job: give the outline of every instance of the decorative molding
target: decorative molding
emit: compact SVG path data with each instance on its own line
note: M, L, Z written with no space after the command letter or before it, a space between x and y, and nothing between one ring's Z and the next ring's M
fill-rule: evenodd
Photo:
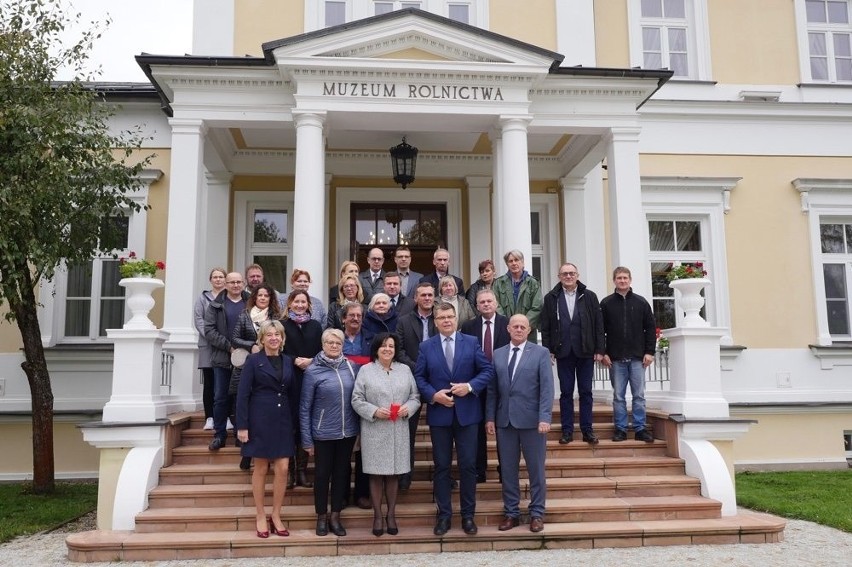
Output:
M459 61L471 61L493 63L505 63L509 61L487 56L480 52L457 45L451 45L444 41L440 41L417 32L411 32L395 37L389 37L367 44L329 51L318 55L322 56L343 58L352 57L372 57L414 47L419 48L434 54L445 56L449 59Z
M852 344L848 343L836 344L830 346L818 345L809 345L810 350L815 357L820 360L820 366L822 370L833 370L835 366L852 366Z
M730 194L742 177L676 177L653 176L647 177L643 176L641 179L642 190L669 190L673 189L696 190L712 190L719 191L721 195L722 207L726 215L731 209L730 198Z
M810 211L811 205L811 200L810 193L815 191L824 192L828 195L846 192L852 194L852 179L805 178L797 178L792 180L792 184L796 190L800 192L801 208L802 212L806 213Z

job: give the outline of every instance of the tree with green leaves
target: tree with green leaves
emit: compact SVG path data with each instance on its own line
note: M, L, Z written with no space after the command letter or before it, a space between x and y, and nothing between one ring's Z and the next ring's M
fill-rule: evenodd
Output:
M93 76L86 71L93 42L97 40L104 25L93 24L74 41L66 40L69 30L80 22L80 16L66 13L58 0L0 0L0 305L6 320L16 322L21 335L25 360L21 366L28 379L32 402L33 450L33 490L38 493L48 493L54 489L53 427L53 395L37 317L38 299L34 290L41 280L50 280L61 266L87 261L98 254L109 253L109 242L115 242L121 223L107 222L110 217L140 210L129 195L141 185L138 175L153 156L141 155L142 137L140 130L112 132L109 120L117 110L107 103L92 84ZM75 78L61 82L56 79L63 69Z

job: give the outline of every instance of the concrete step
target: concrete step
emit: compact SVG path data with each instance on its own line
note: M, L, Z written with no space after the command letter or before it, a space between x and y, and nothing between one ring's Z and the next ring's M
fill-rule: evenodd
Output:
M779 542L783 540L784 520L770 515L741 511L737 516L692 519L568 522L546 522L544 531L534 534L523 526L501 533L493 525L481 525L478 535L468 536L462 532L456 518L454 527L443 537L433 536L431 525L410 525L400 518L400 535L376 537L371 534L370 527L347 527L347 536L315 536L313 527L291 530L289 537L256 538L253 521L246 529L196 532L144 533L120 531L93 531L71 534L66 540L70 560L80 562L111 561L168 561L186 559L235 559L245 557L279 557L359 555L385 555L407 553L435 553L456 551L630 547L658 545L687 545Z

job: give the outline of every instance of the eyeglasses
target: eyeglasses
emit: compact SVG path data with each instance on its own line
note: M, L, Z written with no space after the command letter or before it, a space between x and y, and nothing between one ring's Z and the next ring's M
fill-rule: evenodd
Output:
M447 316L443 316L435 317L434 320L437 321L448 320L455 319L455 315L445 315Z
M382 261L385 259L382 257L370 257L369 260L372 261Z
M560 272L559 275L561 277L576 277L578 276L578 272L573 271L571 272Z
M241 280L236 280L232 281L227 281L226 284L231 285L237 284L241 284L244 282Z

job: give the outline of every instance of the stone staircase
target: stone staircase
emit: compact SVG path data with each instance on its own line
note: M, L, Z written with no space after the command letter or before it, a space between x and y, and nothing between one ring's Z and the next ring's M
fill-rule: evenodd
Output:
M349 535L316 537L312 489L298 487L287 492L283 520L290 530L290 537L257 538L249 472L238 469L239 452L229 435L228 446L214 454L206 449L212 433L201 429L204 420L200 414L177 414L170 417L165 466L161 469L159 483L149 494L149 508L137 516L135 531L90 531L68 536L69 559L79 562L382 554L529 549L621 547L653 545L764 543L782 541L785 522L777 517L749 512L722 518L721 503L701 496L700 481L685 475L683 461L677 457L676 425L664 414L649 410L648 420L657 439L653 444L634 441L612 443L612 408L595 405L595 429L602 441L595 448L582 442L577 427L574 443L559 445L560 429L556 424L547 439L547 509L544 532L533 534L524 525L502 533L495 528L503 517L500 485L497 480L496 442L489 441L488 482L477 485L477 536L464 535L457 514L452 529L442 537L432 535L435 511L431 491L431 450L425 418L421 420L416 447L416 462L412 487L400 495L397 511L400 535L375 537L371 533L372 511L349 506L341 515ZM522 464L522 499L529 498ZM267 485L267 506L271 505L271 485ZM553 422L559 423L557 402ZM458 511L458 493L453 508Z

